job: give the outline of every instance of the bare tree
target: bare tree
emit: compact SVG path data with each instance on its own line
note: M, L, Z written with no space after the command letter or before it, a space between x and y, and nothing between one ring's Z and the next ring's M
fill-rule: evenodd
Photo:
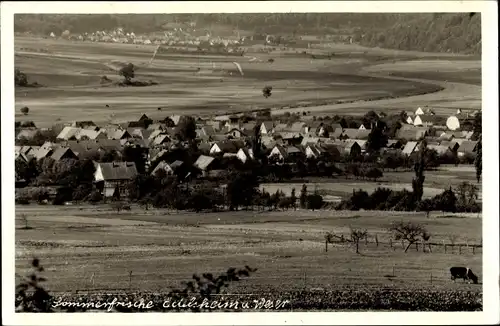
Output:
M328 232L325 235L325 250L327 253L328 249L328 244L333 242L334 235L332 233Z
M424 226L410 222L405 222L399 221L401 222L393 222L389 230L389 231L393 232L395 236L395 240L405 240L409 242L408 246L406 247L404 252L407 252L411 245L417 242L422 239L425 234L428 234Z
M367 230L353 229L351 228L350 232L351 240L352 241L356 248L356 253L359 254L359 241L366 238L368 234Z

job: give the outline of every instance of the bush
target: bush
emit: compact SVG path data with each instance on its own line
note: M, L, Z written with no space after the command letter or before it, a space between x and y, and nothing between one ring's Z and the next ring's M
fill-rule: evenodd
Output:
M103 196L102 195L98 190L94 190L88 195L87 200L89 202L93 204L95 204L103 200Z
M29 198L25 197L18 197L17 199L16 197L15 203L19 205L29 205L30 203L30 202Z
M391 189L378 187L375 190L370 196L369 202L370 201L371 202L371 206L373 209L380 210L390 209L390 206L388 206L388 201L389 197L394 193Z
M322 207L324 203L323 198L321 195L317 194L307 195L307 208L313 210L322 208Z

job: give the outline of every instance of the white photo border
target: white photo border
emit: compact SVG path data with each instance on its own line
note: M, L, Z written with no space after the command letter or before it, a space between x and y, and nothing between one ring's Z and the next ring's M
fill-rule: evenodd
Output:
M499 220L498 201L499 193L498 99L498 22L497 1L474 1L263 1L143 2L25 2L21 1L1 3L1 95L2 192L2 316L6 325L88 325L92 324L121 325L147 324L152 325L253 325L276 324L326 325L330 324L351 325L417 325L431 324L440 325L495 324L499 323ZM14 234L15 225L14 174L14 83L12 83L14 72L14 13L48 14L77 13L260 13L267 12L402 12L481 12L482 28L482 107L486 108L483 113L483 171L483 312L477 312L336 312L228 313L142 313L138 314L76 313L30 314L14 313L14 277L15 261Z

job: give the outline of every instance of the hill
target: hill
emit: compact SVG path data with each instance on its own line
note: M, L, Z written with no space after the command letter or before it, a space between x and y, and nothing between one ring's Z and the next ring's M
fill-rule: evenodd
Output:
M158 14L144 15L129 14L121 15L108 15L104 14L94 15L15 15L15 31L21 33L28 32L45 35L54 32L57 36L65 30L75 33L92 32L99 30L109 30L118 27L137 33L147 33L161 31L174 24L196 23L196 28L212 30L216 27L224 26L227 34L234 34L236 29L259 33L301 35L348 35L354 37L352 42L371 47L378 47L405 50L475 54L481 54L481 17L479 13L403 14L357 13L273 13L271 14L192 14L162 15ZM222 32L217 27L218 33Z

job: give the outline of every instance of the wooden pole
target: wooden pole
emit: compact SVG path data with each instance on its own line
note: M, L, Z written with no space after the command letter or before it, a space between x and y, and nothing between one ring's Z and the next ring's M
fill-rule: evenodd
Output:
M447 246L448 245L444 244L444 250L446 254L447 252Z
M472 251L474 255L475 253L475 246L472 246Z
M131 289L132 275L132 271L129 271L129 289Z
M431 270L430 277L430 282L432 285L433 275L432 277L432 272Z
M378 237L376 233L375 238L377 248L379 245Z
M418 242L414 243L416 244L416 250L418 253L419 249L419 243Z
M368 243L368 237L366 234L365 239L365 244L367 247Z
M391 239L390 237L389 242L391 249L393 247L392 242L392 238Z
M325 240L325 252L328 252L328 242L329 241Z
M459 253L461 256L461 247L463 246L459 245L458 244L459 248Z
M395 266L393 266L392 276L395 277Z

